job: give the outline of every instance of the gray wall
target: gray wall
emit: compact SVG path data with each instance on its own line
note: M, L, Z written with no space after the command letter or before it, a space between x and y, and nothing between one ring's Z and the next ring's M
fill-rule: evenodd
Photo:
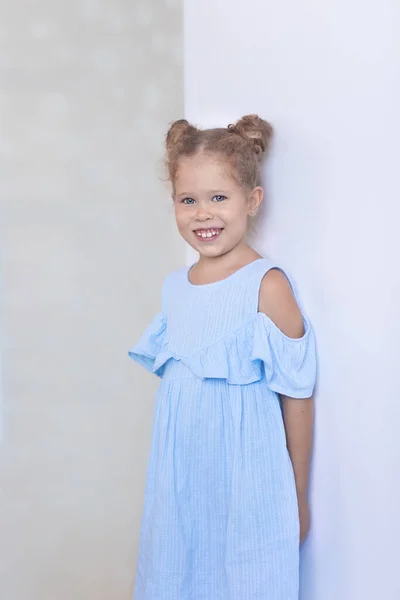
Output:
M2 600L122 600L131 598L156 381L127 358L127 351L159 307L159 290L164 273L179 265L184 252L176 233L167 187L162 181L162 139L169 122L183 114L181 27L182 11L180 0L103 0L37 1L17 0L0 4L1 101L1 237L3 438L1 446L0 499L0 596Z

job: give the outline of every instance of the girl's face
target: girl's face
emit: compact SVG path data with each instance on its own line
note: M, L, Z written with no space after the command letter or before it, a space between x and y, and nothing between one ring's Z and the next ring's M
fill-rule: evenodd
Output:
M263 191L260 187L247 191L237 184L230 174L228 165L209 155L199 154L192 157L187 157L180 159L176 178L174 182L174 198L175 213L178 229L183 238L202 256L211 258L220 256L229 252L245 241L249 216L256 213L263 199Z

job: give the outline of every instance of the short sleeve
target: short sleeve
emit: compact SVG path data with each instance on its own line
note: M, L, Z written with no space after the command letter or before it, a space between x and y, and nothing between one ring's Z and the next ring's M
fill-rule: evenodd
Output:
M301 338L289 338L276 326L270 318L259 312L258 320L254 333L252 356L253 362L262 361L267 382L270 389L280 394L295 398L307 398L313 395L317 372L316 345L314 331L308 319L304 318L305 333Z
M166 317L160 312L153 320L144 332L138 343L129 351L129 356L138 363L143 366L149 371L161 377L163 373L163 369L165 361L167 343L166 338Z

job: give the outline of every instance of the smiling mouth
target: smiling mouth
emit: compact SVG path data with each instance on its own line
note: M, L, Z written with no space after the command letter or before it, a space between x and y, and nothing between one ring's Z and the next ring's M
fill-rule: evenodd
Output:
M221 228L210 228L208 229L199 229L194 231L195 234L198 239L202 241L211 241L216 239L221 233L223 229Z

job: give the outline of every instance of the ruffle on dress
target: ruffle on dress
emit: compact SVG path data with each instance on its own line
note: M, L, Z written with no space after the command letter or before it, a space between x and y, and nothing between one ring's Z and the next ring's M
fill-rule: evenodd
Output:
M233 385L244 385L253 383L265 377L270 389L280 394L298 398L306 398L312 395L316 374L316 353L314 333L308 320L304 319L305 332L301 338L289 338L277 327L269 317L262 313L257 313L247 324L203 349L187 355L179 355L168 345L167 318L160 312L144 333L138 344L130 350L129 355L148 370L162 378L166 363L170 360L180 361L188 367L196 377L203 379L222 379Z

